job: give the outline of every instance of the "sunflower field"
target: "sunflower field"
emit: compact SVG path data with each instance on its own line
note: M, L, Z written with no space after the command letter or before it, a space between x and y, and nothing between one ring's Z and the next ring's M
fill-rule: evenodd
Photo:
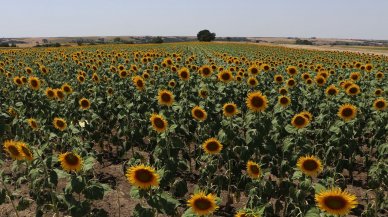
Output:
M118 216L152 217L171 216L175 217L216 216L255 217L264 216L363 216L367 217L388 215L388 107L387 103L388 81L388 56L346 52L309 50L262 45L224 43L177 43L156 45L107 45L55 48L0 49L0 204L0 216Z

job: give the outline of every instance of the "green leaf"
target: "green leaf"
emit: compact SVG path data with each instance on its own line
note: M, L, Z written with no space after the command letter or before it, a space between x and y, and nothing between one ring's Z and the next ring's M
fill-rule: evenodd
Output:
M1 189L0 192L0 205L4 203L5 203L6 197L6 193L5 189Z
M323 185L322 185L318 183L315 183L313 186L316 194L317 193L327 190L326 189Z
M156 208L158 211L168 215L174 215L176 209L179 205L180 204L178 200L175 199L168 194L166 193L161 193L163 194L155 195L152 196L148 199L147 200L148 204L154 208Z
M297 180L301 178L303 174L301 171L297 170L298 171L295 171L292 177L292 180Z
M130 196L131 198L140 199L140 192L138 188L136 187L131 187L130 192Z
M50 176L49 179L52 184L54 184L54 186L57 186L58 182L58 175L55 170L51 170L49 176Z
M197 217L197 215L193 212L194 211L190 208L186 210L181 217Z
M84 194L87 199L95 200L99 200L103 199L104 195L104 188L98 185L92 185L90 186L89 186L85 189Z
M22 197L19 201L19 202L16 208L18 211L24 210L28 208L30 204L30 202Z
M155 214L153 210L149 208L145 208L143 207L139 204L137 204L134 210L133 215L135 217L155 217Z
M53 169L56 173L58 176L58 178L66 178L70 177L70 174L62 170L58 169L54 168L56 169Z
M85 183L83 181L82 176L72 176L71 183L72 190L77 193L79 193L83 191L85 187Z
M94 157L90 156L86 157L88 158L85 158L83 167L84 171L88 171L93 168L94 162L95 161Z
M173 184L172 188L174 196L179 197L183 197L188 191L187 185L186 181L181 179L177 179Z
M312 208L310 208L305 215L305 217L320 217L320 213L318 208L314 207Z

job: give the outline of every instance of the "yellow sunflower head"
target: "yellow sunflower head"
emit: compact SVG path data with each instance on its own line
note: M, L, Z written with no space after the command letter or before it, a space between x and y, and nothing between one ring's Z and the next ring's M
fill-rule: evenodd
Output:
M235 103L231 103L232 102L228 103L225 103L223 106L223 112L224 116L229 117L231 117L237 114L238 112L237 105Z
M350 75L350 79L354 81L356 81L360 79L361 77L361 73L359 72L352 72Z
M287 87L290 88L297 86L296 85L296 80L293 78L289 78L286 82Z
M300 114L297 114L292 118L291 123L293 126L299 129L306 127L309 123L309 119L305 117L305 115L298 113Z
M336 215L343 216L349 214L353 208L357 207L357 198L356 196L345 191L343 191L339 188L331 188L333 189L325 190L315 194L315 200L319 209L328 213L332 215Z
M200 89L198 93L200 97L205 99L206 98L208 97L208 91L205 89L201 89L201 91Z
M62 100L65 98L65 94L63 90L61 89L55 89L53 90L55 94L55 98L61 101Z
M69 95L70 94L74 91L73 90L71 86L69 84L65 83L66 84L63 84L61 88L63 91L65 93Z
M36 119L32 118L31 118L27 119L28 126L29 125L32 129L33 130L37 130L39 128L38 121L37 123Z
M46 88L45 92L46 96L50 99L54 99L55 97L55 91L51 88L47 87L49 88Z
M275 75L274 78L274 82L278 84L281 84L283 81L283 76L281 75Z
M279 94L283 95L287 95L288 93L288 91L286 87L283 87L278 90Z
M200 71L201 76L206 77L210 77L212 75L213 71L211 67L207 65L205 65L201 67L199 71Z
M148 189L155 185L155 187L159 186L159 175L158 175L153 167L142 165L136 165L138 166L133 166L128 169L126 175L127 178L130 184L142 189Z
M53 121L53 124L55 128L61 131L63 131L67 128L67 124L65 120L66 119L55 117Z
M79 101L80 108L83 110L86 110L90 108L91 104L89 100L85 98L81 98Z
M298 71L296 67L294 66L288 66L286 70L289 75L294 76L298 73Z
M158 93L157 100L158 98L158 103L163 106L163 105L166 106L171 106L173 104L174 100L174 96L172 92L168 90L160 90Z
M322 172L323 169L321 161L316 157L314 156L303 156L298 159L297 164L298 169L304 173L305 174L309 176L315 177L319 175L318 174Z
M191 197L187 202L189 207L191 207L192 211L199 216L212 214L212 213L218 209L218 207L216 203L216 197L212 194L208 194L207 196L204 192L200 192L191 196Z
M251 111L256 112L263 112L268 106L268 101L266 96L262 95L263 94L259 91L255 92L253 92L249 93L247 98L246 101L247 106Z
M249 160L246 165L247 172L248 176L252 178L252 179L256 179L260 177L261 175L261 169L259 165L255 162Z
M140 76L136 76L132 78L132 80L136 88L141 91L142 90L145 88L145 83L144 79Z
M258 75L260 71L259 72L259 67L255 65L252 65L252 66L248 68L248 72L252 75L254 76Z
M175 80L170 80L168 84L170 87L175 87L176 85L176 84Z
M6 140L5 142L4 140L3 146L4 150L9 154L12 159L17 160L22 160L24 157L23 153L20 150L18 142L17 142L13 140Z
M41 85L41 81L36 77L32 76L33 77L29 77L29 85L31 89L35 90L39 90L39 89Z
M310 112L306 111L304 111L300 113L302 115L310 121L312 121L313 117L313 116Z
M356 95L360 94L361 91L359 86L357 84L353 84L351 85L346 89L346 93L349 95L355 96Z
M318 86L323 86L326 82L326 80L323 76L319 75L320 76L316 76L315 79L316 84L320 85Z
M378 72L375 74L375 78L379 80L382 80L384 77L384 73L382 72Z
M279 106L280 105L285 108L286 107L291 104L291 100L290 97L286 96L279 96L278 99Z
M155 114L152 114L150 119L153 129L159 133L165 132L168 127L168 123L164 118L164 117L158 114L154 113Z
M85 80L85 76L81 75L79 75L78 74L77 79L80 83L83 83Z
M346 122L351 120L355 118L357 114L357 109L354 105L348 104L344 104L340 106L337 115L341 118Z
M373 103L373 108L376 110L380 111L384 111L387 107L387 103L385 99L383 98L380 98L376 99Z
M216 154L220 153L223 147L223 145L215 138L210 138L206 140L202 145L203 150L208 154Z
M19 76L15 76L13 79L14 84L16 84L18 86L22 86L23 85L23 81L22 80Z
M33 155L30 149L27 145L26 143L22 142L17 142L18 146L20 152L26 160L32 161L33 159Z
M249 79L248 77L247 83L249 86L254 87L258 85L258 80L254 77L250 77Z
M196 106L192 109L191 114L192 112L192 117L196 120L202 122L200 121L205 121L207 118L207 112L202 108L198 106Z
M67 153L60 154L58 158L61 164L61 166L64 170L69 172L72 171L77 171L81 170L83 162L82 158L77 154L73 152L65 152Z
M339 92L339 90L335 85L331 85L327 87L325 91L326 95L329 96L334 96L338 94Z
M181 80L186 81L190 79L190 73L188 69L184 67L185 68L183 68L178 71L178 75Z
M384 92L382 89L378 88L374 91L374 93L377 97L378 96L382 95Z
M223 82L226 83L227 83L233 80L234 79L232 73L228 70L224 70L218 73L218 79Z

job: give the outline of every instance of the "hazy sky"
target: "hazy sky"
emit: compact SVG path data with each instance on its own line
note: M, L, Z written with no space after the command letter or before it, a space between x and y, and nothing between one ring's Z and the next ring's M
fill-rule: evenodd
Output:
M0 0L0 37L7 37L92 36L141 35L164 36L194 36L198 31L206 28L220 36L279 36L349 38L376 39L388 39L388 0L239 0L121 0Z

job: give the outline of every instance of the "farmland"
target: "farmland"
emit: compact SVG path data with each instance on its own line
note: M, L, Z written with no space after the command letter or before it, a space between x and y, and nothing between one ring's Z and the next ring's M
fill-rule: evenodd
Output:
M388 192L387 188L388 122L387 96L388 86L388 56L335 51L313 50L267 45L232 43L201 43L191 42L154 45L103 45L55 48L28 48L0 50L0 140L2 147L0 154L0 216L63 216L180 216L191 217L204 215L215 216L329 216L338 215L361 216L387 216Z

